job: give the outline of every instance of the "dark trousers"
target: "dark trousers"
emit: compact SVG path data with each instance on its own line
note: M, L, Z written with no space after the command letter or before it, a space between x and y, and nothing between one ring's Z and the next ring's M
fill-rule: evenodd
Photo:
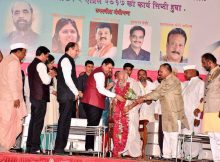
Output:
M80 102L78 108L79 114L79 118L82 119L86 119L86 115L83 105L84 104Z
M68 100L68 101L60 103L59 104L59 112L60 114L58 122L57 134L55 144L55 152L59 153L63 153L67 143L68 139L69 132L71 121L71 117L74 111L75 116L73 117L76 117L76 101L70 100Z
M83 103L87 118L87 126L98 126L102 115L103 109L101 109L97 107L87 104ZM94 135L86 135L86 141L85 148L86 150L91 149L95 150L94 149Z
M47 102L42 100L39 100L31 99L31 117L29 125L28 134L27 142L26 146L27 148L27 152L34 152L40 149L40 136L43 128L45 115L46 111Z
M162 115L159 115L159 124L158 137L159 146L161 151L161 155L163 152L162 153L163 150L163 137L164 137L162 129Z

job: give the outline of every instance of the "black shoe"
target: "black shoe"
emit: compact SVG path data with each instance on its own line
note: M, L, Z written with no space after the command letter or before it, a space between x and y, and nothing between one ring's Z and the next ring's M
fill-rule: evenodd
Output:
M107 151L106 156L107 157L112 157L113 155L112 151Z
M30 151L30 154L41 154L43 152L41 150L38 150L34 151Z
M30 150L30 154L45 154L45 152L44 152L40 149L38 150Z
M54 149L53 154L58 155L67 155L69 153L64 151L64 150L55 150Z
M12 148L8 151L13 152L19 153L23 152L23 149L22 148Z
M87 149L87 152L94 152L94 150L92 149Z
M166 158L162 157L161 160L166 161L172 161L172 158Z
M25 153L28 153L29 154L31 149L30 148L26 148Z

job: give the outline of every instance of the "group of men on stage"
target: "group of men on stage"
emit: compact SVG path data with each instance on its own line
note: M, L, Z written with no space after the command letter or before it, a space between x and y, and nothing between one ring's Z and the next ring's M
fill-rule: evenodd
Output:
M40 135L43 128L47 102L49 102L49 88L52 78L57 77L57 100L59 104L59 113L60 113L54 151L55 154L64 154L68 139L71 117L76 117L76 110L77 100L80 99L81 106L87 119L87 126L95 126L99 125L102 114L106 106L106 97L111 98L115 106L119 108L123 104L123 112L117 111L121 114L128 113L128 128L125 142L116 153L137 157L142 155L140 138L138 130L138 123L141 113L141 118L151 122L158 119L158 114L153 110L161 106L162 130L164 135L162 152L163 158L168 159L175 158L179 156L177 149L178 145L178 134L181 132L188 134L203 132L208 133L209 137L214 161L220 161L220 125L220 111L219 107L220 101L220 69L216 59L212 54L208 53L202 55L202 65L208 72L205 82L200 79L195 65L189 65L184 67L184 74L187 81L181 84L178 78L173 74L171 65L167 63L163 63L160 67L158 73L158 82L152 83L147 80L147 72L142 69L138 71L138 81L130 77L134 66L128 63L123 66L124 71L118 73L118 79L111 83L107 84L107 80L112 72L114 65L114 61L110 58L104 59L100 67L90 71L85 78L86 82L84 89L78 89L78 80L76 74L76 68L74 59L78 56L80 50L78 44L70 41L65 48L65 53L58 62L57 71L48 69L45 63L48 58L50 51L47 47L41 46L36 50L36 57L30 64L28 68L28 78L30 91L31 113L31 118L29 126L27 144L27 153L40 153ZM12 44L10 55L4 58L0 64L0 151L8 151L13 145L17 137L21 131L22 124L22 120L27 114L22 91L21 60L25 57L27 48L25 44L21 43ZM87 135L85 147L87 151L94 151L94 136ZM197 157L200 149L200 144L193 145L193 157ZM136 96L134 99L128 99L127 92L131 89L134 91ZM185 155L189 154L188 149L186 144Z

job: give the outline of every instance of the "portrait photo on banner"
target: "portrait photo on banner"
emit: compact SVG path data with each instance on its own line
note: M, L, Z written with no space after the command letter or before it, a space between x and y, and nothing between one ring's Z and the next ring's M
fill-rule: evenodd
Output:
M215 58L216 56L217 62L219 65L220 63L220 41L217 41L213 43L207 47L207 51L213 54L214 54Z
M151 42L152 30L151 26L147 26L143 25L142 26L138 25L124 25L123 35L122 46L122 55L121 57L122 59L133 60L150 61L151 46Z
M65 46L70 42L75 42L79 44L79 47L81 47L82 43L82 33L83 23L83 19L82 19L72 16L69 17L59 16L54 15L53 17L53 21L52 44L52 52L61 54L65 53Z
M118 25L117 23L101 22L90 22L89 44L88 56L93 57L106 58L108 57L113 58L116 56L117 52L117 48L118 30Z
M11 44L18 43L23 43L27 44L28 49L26 59L30 58L34 58L33 53L39 42L40 37L41 19L41 14L39 10L35 5L34 3L30 3L25 1L11 1L13 2L9 4L5 19L5 27L4 25L5 31L4 29L5 34L4 38L0 41L2 42L1 46L3 46L5 51L4 53L8 53L9 47Z
M160 61L166 62L177 63L188 63L188 60L190 56L189 49L190 36L191 28L190 26L185 27L179 26L181 25L176 26L171 24L163 25L163 24L159 27L161 27L160 34L161 35L160 42Z

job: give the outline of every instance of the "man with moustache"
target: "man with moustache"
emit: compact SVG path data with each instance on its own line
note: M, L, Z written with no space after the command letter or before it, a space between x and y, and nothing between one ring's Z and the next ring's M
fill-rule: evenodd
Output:
M150 59L150 53L147 51L141 48L142 44L143 45L145 34L145 29L143 27L139 26L135 26L130 29L130 41L131 43L128 48L127 48L122 51L122 59L136 60L140 60L149 61Z
M21 65L20 63L22 59L23 60L26 55L26 51L27 47L25 44L21 43L15 43L17 44L12 44L10 47L11 50L10 55L4 58L4 59L0 64L0 76L1 74L0 81L0 136L0 152L7 152L14 145L16 141L16 137L21 133L22 129L22 120L27 114L25 103L23 98L23 94L22 90L23 88L22 84Z
M169 62L180 63L186 63L187 61L188 60L183 57L185 45L186 45L187 37L187 36L184 30L180 28L174 28L168 33L166 47L166 55L164 56L163 57L161 52L161 61Z
M208 73L207 77L206 75L205 86L204 97L203 99L202 106L194 111L194 115L197 117L200 112L203 112L202 119L202 130L204 133L208 133L210 140L211 149L214 162L219 162L220 160L220 123L220 92L220 68L215 57L215 56L210 53L207 53L203 54L201 59L202 65L204 68Z
M142 69L141 68L138 72L138 83L140 87L141 91L141 94L142 96L147 94L153 91L156 87L153 83L147 80L147 71ZM152 104L143 103L141 106L140 111L140 120L147 120L149 124L149 122L154 122L154 106L153 102Z
M112 29L110 24L108 23L99 23L96 27L96 34L95 36L97 43L94 47L90 47L89 50L88 55L94 57L106 58L108 57L112 58L116 55L117 49L111 41L112 41Z
M187 128L189 129L188 123L184 112L184 104L183 102L181 84L177 77L173 75L171 66L167 63L165 63L160 66L159 73L160 77L163 79L160 85L153 91L145 95L140 99L139 99L141 104L145 101L152 100L159 100L161 104L162 116L162 127L164 135L163 146L163 158L168 159L175 158L179 156L177 151L178 135L183 128Z
M156 88L155 84L147 80L147 71L142 69L140 69L137 74L138 78L138 84L140 88L142 96L147 94L151 92ZM140 107L140 113L139 111L140 116L139 120L146 120L146 126L149 122L153 122L155 121L154 114L154 110L155 102L151 103L143 103ZM146 130L146 140L143 140L142 152L145 156L146 149L147 139L148 132L147 134L147 128Z
M9 34L7 38L10 44L11 43L24 42L30 46L36 43L38 39L39 35L35 32L31 28L33 20L34 20L33 11L32 5L24 1L16 1L12 6L11 10L13 22L15 27L15 30L10 33Z

